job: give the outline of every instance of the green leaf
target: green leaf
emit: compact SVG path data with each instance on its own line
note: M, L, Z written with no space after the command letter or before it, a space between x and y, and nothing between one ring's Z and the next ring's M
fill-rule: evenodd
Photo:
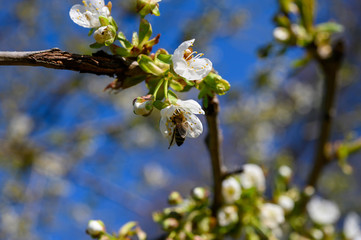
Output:
M151 25L148 21L143 18L140 23L139 30L139 45L137 46L141 47L149 40L152 34L152 29Z
M95 29L96 28L93 28L89 30L88 35L89 36L90 36L94 33Z
M166 103L159 100L153 102L153 106L157 108L159 110L161 110L166 107L170 105Z
M168 54L159 54L157 57L157 59L163 62L163 63L170 64L172 63L172 55Z
M113 17L110 16L108 19L109 19L110 25L112 25L116 30L117 31L118 30L118 26Z
M168 101L169 99L170 103L175 104L176 104L176 103L178 99L177 95L171 90L168 90Z
M134 46L138 46L139 44L139 38L137 32L133 32L132 39L132 45Z
M99 19L101 26L106 26L110 25L110 23L108 19L109 18L107 18L103 16L99 16Z
M150 57L143 54L142 54L138 56L138 60L139 65L142 69L144 71L151 74L158 76L162 75L164 72L163 70L156 65Z
M120 237L124 237L128 235L128 234L132 229L133 228L137 225L137 223L133 221L134 222L129 222L122 226L120 230L119 231L119 235Z
M292 65L294 68L298 68L306 66L310 61L312 59L308 56L301 58L294 61L293 61Z
M173 89L178 92L181 92L184 88L184 86L180 83L179 82L172 79L170 82L169 86Z
M311 31L313 27L314 16L315 8L315 0L297 0L296 2L300 10L300 12L302 23L305 28L308 31L306 32L311 32Z
M119 32L117 36L117 38L120 42L123 47L129 49L131 49L133 47L131 43L126 39L125 35L121 32Z
M91 43L90 48L96 48L94 49L99 48L100 48L104 46L104 44L98 43L96 42L92 44Z
M337 33L343 32L344 31L344 27L340 24L333 22L325 22L327 23L323 23L316 26L316 30L320 32Z
M117 55L125 57L128 57L130 55L129 50L122 47L120 47L114 44L113 44L109 45L109 46L112 52L116 54Z

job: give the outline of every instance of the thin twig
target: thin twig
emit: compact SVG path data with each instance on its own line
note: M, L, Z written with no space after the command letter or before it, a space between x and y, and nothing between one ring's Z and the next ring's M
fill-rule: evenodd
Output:
M216 95L208 98L208 105L205 109L207 122L208 126L208 134L206 138L206 143L210 154L213 174L213 201L212 212L215 217L218 210L222 203L221 185L222 183L222 160L221 147L222 139L220 130L219 125L219 120L218 116L219 110L219 103L218 99Z

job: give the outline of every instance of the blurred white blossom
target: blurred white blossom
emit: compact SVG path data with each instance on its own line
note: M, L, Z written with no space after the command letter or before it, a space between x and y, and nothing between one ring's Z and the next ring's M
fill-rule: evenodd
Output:
M9 128L9 133L10 137L21 138L25 137L26 136L30 133L33 128L33 121L31 117L25 114L17 114L10 120L10 124L8 130Z
M219 225L223 227L237 222L239 218L238 215L238 210L236 206L223 206L225 207L220 208L217 215L217 218Z
M347 214L344 222L343 230L345 237L349 240L361 240L361 238L360 217L354 212L350 212L352 213Z
M281 195L278 199L277 203L279 203L277 204L283 208L285 212L289 212L293 210L294 207L294 203L293 199L286 195Z
M239 175L240 177L241 184L243 188L248 189L254 187L259 191L262 192L265 190L265 177L262 169L258 165L252 164L245 164L243 167L244 171Z
M166 186L169 182L169 174L165 171L163 167L157 163L153 162L146 165L145 166L143 170L144 177L147 183L152 186L157 187L162 187Z
M284 213L283 209L279 206L275 204L269 203L264 203L260 208L260 219L262 223L262 224L271 229L276 229L278 228L280 224L284 223L285 220Z
M290 34L289 30L285 29L287 28L281 27L276 27L273 32L273 35L275 39L281 42L284 42L289 40L290 38Z
M222 192L223 198L226 203L232 203L240 199L241 193L241 188L240 184L235 178L231 177L229 177L222 182Z
M291 177L292 173L292 169L289 167L285 165L282 165L279 169L278 171L281 176L287 179Z
M333 202L316 196L311 198L311 199L307 205L307 210L310 217L314 222L323 225L333 224L339 219L340 215L340 211L338 207L338 206Z
M87 227L86 232L93 237L95 237L104 232L105 231L105 227L103 222L99 220L90 220Z

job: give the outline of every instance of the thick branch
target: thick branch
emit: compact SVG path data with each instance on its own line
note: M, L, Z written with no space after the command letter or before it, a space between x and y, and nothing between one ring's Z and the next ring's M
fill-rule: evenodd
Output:
M212 210L214 217L222 203L222 196L221 192L222 180L222 160L221 147L222 139L220 130L219 125L219 120L218 116L219 110L219 103L218 99L216 95L208 98L208 105L206 109L205 107L206 112L206 116L208 127L208 134L206 138L206 143L210 154L213 174L213 203Z
M0 52L0 65L35 66L39 66L48 68L69 70L76 71L83 73L90 73L100 75L117 76L121 76L125 75L130 76L136 74L141 70L136 62L129 62L122 58L121 57L109 55L102 51L98 52L92 56L68 53L57 48L47 50L39 51L15 52Z

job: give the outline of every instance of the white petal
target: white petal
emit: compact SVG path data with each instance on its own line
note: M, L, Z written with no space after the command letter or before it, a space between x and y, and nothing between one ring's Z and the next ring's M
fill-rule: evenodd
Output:
M185 115L186 118L188 123L189 124L187 133L187 137L196 138L200 135L201 135L203 131L203 127L201 122L197 116L191 113L192 114Z
M89 6L93 6L100 9L104 7L105 5L104 0L90 0L86 1L86 2L88 6L90 2L91 5Z
M195 114L205 114L198 102L194 101L196 100L189 99L191 100L184 100L186 101L178 100L177 99L177 104L187 111L192 113Z
M190 60L190 65L189 65L191 69L192 70L196 72L199 78L199 79L196 80L200 80L202 79L208 75L212 69L212 63L209 59L205 58L197 58L199 59Z
M360 217L354 212L347 214L346 218L345 218L343 231L347 239L354 239L361 236L360 219Z
M96 13L90 11L89 8L85 7L84 5L76 4L70 10L69 14L71 19L77 24L85 28L95 28L100 26L99 18L100 17L96 15Z
M179 46L175 51L173 55L173 64L174 62L175 61L179 61L177 60L183 59L184 53L184 51L190 47L191 46L192 46L195 40L196 39L194 39L186 41L179 45Z
M161 132L164 137L168 138L169 134L169 130L167 126L168 122L167 118L163 117L160 119L160 123L159 127Z

